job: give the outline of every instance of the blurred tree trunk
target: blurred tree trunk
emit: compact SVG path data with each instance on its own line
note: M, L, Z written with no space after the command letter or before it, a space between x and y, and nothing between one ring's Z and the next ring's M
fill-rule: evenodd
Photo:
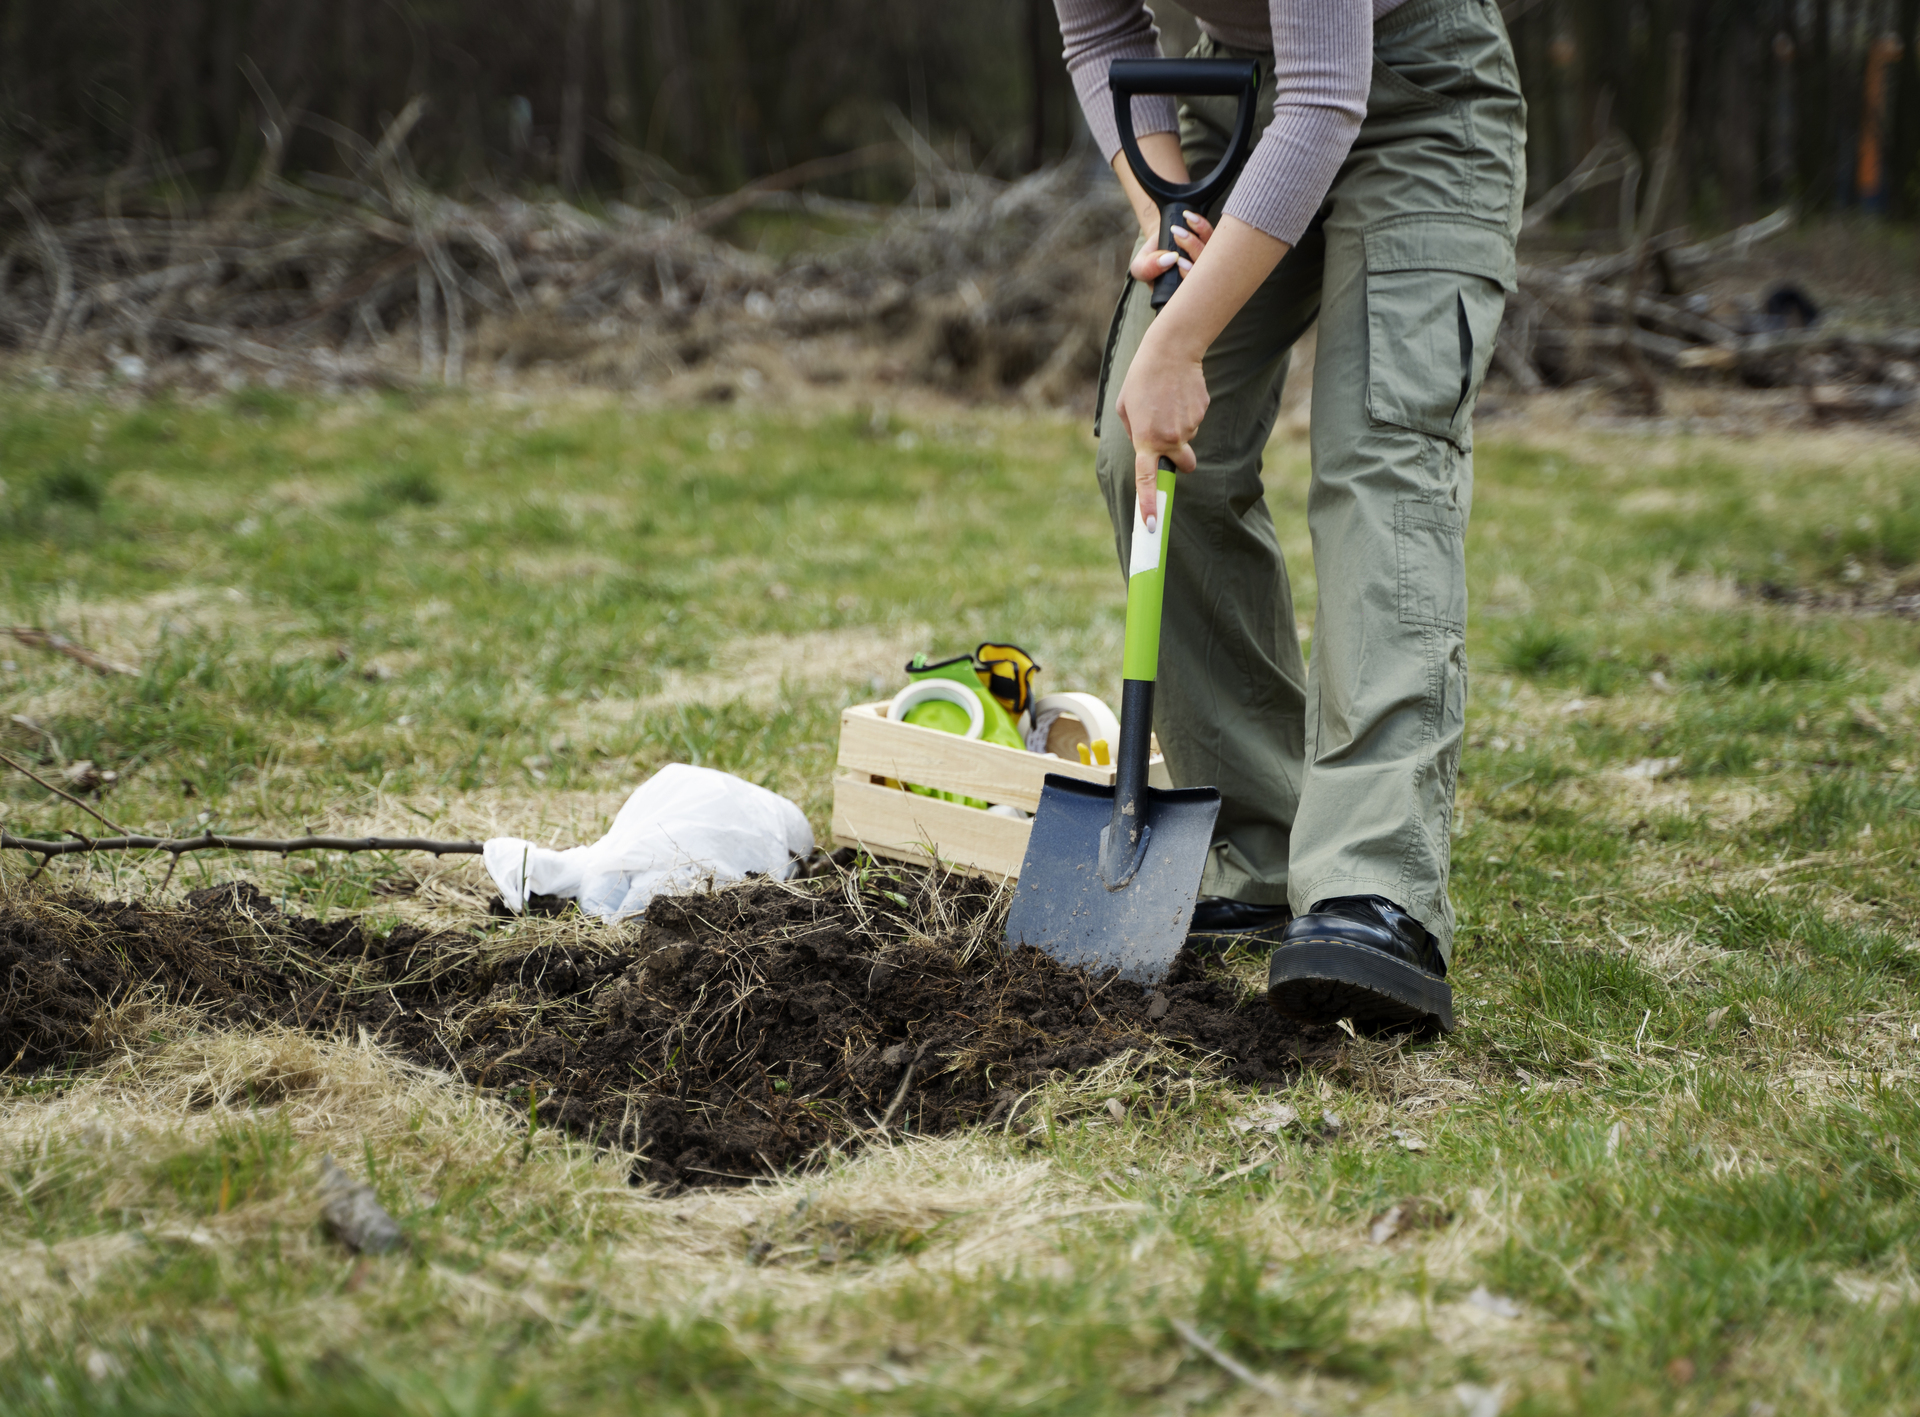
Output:
M182 154L199 151L206 141L204 96L201 90L200 58L204 47L202 0L175 0L170 23L166 26L165 49L173 107L171 127L175 149Z
M160 0L135 0L131 52L128 58L127 84L131 97L130 130L131 150L128 155L129 162L142 161L155 142L155 114L158 97L156 83L162 70L156 61L158 49L156 9Z
M571 0L567 32L561 109L562 115L558 157L561 185L570 194L578 194L582 185L582 167L587 74L587 36L594 0Z
M654 176L640 155L650 151L712 189L767 170L889 139L891 107L964 166L975 153L1006 176L1058 154L1078 127L1049 0L644 0L433 0L0 0L0 164L39 155L48 172L118 169L139 156L212 149L217 161L192 179L209 188L244 185L261 152L255 96L238 69L251 58L277 96L370 137L416 93L432 100L408 147L428 181L456 181L498 167L504 181L557 182L575 194L617 181L632 191ZM1811 211L1845 200L1858 160L1865 47L1892 28L1907 46L1891 69L1884 155L1889 207L1920 217L1920 0L1504 0L1529 106L1528 185L1534 193L1560 179L1603 134L1593 130L1600 95L1610 96L1610 120L1649 159L1661 128L1665 36L1679 29L1692 39L1684 149L1675 182L1701 220L1750 216L1762 199L1789 195ZM288 170L338 166L333 141L310 127L290 135ZM1619 191L1608 185L1568 204L1566 221L1612 225ZM1193 33L1191 17L1171 0L1154 0L1165 49L1178 53ZM893 200L906 173L874 170L839 189Z
M361 85L364 68L368 61L363 22L363 0L339 0L339 25L338 90L335 118L343 126L357 133L362 131Z
M644 142L645 150L696 168L704 163L701 127L693 118L691 71L692 58L681 0L651 0L651 50L655 91Z
M631 81L632 63L627 27L628 0L601 0L603 21L602 41L604 49L607 123L615 137L624 145L637 148Z
M1789 10L1795 24L1796 62L1795 109L1796 165L1799 190L1812 205L1824 207L1835 198L1833 115L1830 100L1832 86L1828 69L1831 56L1831 18L1828 0L1813 0L1802 25L1799 7Z
M1920 214L1920 134L1920 0L1899 0L1895 32L1905 48L1891 78L1894 85L1893 113L1888 140L1888 185L1889 209L1894 215L1911 219Z
M1043 164L1046 152L1047 82L1049 71L1047 47L1059 38L1053 23L1053 8L1048 0L1026 0L1028 66L1030 91L1029 132L1027 168L1034 171Z
M1762 131L1760 98L1768 70L1758 32L1758 15L1743 5L1733 10L1730 33L1720 36L1720 52L1716 82L1714 165L1718 170L1728 219L1736 223L1749 222L1755 215L1759 153ZM1696 53L1710 55L1703 35Z
M218 18L213 42L211 99L212 125L218 145L228 158L226 186L235 188L244 181L248 170L246 138L250 130L239 112L238 94L244 0L214 0Z

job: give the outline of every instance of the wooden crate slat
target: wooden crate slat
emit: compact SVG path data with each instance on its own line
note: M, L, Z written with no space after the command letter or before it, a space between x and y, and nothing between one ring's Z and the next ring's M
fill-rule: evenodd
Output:
M842 713L838 765L842 770L884 777L1033 811L1037 807L1046 774L1050 772L1110 787L1115 769L1043 756L885 718L882 704L853 705ZM1154 787L1172 786L1163 758L1155 757L1150 764L1149 781Z
M832 827L834 844L855 846L888 858L924 864L931 859L927 846L934 843L941 859L998 878L1018 877L1032 823L872 783L860 775L842 775L835 779Z

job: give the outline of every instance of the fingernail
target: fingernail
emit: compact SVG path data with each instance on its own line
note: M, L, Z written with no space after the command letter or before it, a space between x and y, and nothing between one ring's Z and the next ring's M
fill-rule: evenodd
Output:
M1144 518L1144 525L1146 530L1150 535L1158 533L1158 519L1157 515L1149 515Z
M1174 238L1190 238L1192 233L1184 227L1176 226L1170 228L1170 235Z
M1191 273L1193 263L1190 259L1182 258L1177 262L1182 273L1183 274Z
M1191 222L1203 219L1200 214L1191 210L1187 210L1182 213L1186 219Z
M1177 252L1168 251L1158 254L1157 264L1163 269L1172 265L1176 260L1180 259Z

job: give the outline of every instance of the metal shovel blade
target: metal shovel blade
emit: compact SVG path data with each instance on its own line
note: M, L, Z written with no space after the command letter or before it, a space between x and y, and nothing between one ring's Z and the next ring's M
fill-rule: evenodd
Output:
M1007 942L1037 947L1065 965L1100 971L1117 966L1123 977L1146 985L1159 982L1185 941L1221 798L1216 788L1147 789L1146 840L1136 869L1115 888L1101 874L1101 834L1113 818L1114 789L1051 773L1046 778L1008 918Z

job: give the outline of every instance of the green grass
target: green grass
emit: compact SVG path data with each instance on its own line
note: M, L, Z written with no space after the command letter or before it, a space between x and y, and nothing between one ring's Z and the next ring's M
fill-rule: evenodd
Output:
M161 1018L130 1035L124 1059L6 1085L0 1140L0 1260L16 1289L0 1339L0 1409L29 1413L1248 1411L1256 1396L1178 1338L1176 1319L1321 1411L1455 1411L1457 1384L1503 1389L1506 1413L1904 1413L1920 1383L1920 1171L1913 1086L1920 1027L1920 686L1912 621L1779 610L1741 587L1836 584L1912 563L1900 446L1558 436L1500 424L1482 436L1470 547L1474 681L1454 846L1461 1031L1417 1049L1362 1041L1279 1096L1306 1121L1275 1136L1231 1125L1265 1100L1216 1079L1166 1095L1127 1075L1052 1088L1023 1127L867 1156L743 1197L649 1198L559 1136L411 1082L347 1039L272 1088L191 1102L205 1034ZM21 645L5 650L6 751L56 767L85 757L122 775L100 809L136 828L288 831L323 822L455 836L512 822L566 840L596 831L635 782L669 760L719 765L794 796L824 832L839 709L891 690L903 658L1011 636L1047 665L1044 685L1117 693L1120 587L1081 424L974 410L798 413L428 395L316 400L266 392L121 407L12 392L0 400L0 612L138 661L138 676L108 679ZM354 857L245 867L290 907L469 922L485 900L471 865ZM318 1226L314 1170L323 1151L372 1183L411 1237L403 1253L358 1263ZM1269 449L1269 498L1311 622L1303 443ZM98 825L16 776L0 781L6 828L43 834ZM55 886L123 896L156 891L163 868L130 860L55 866ZM1424 1222L1376 1246L1375 1221L1410 1204ZM183 865L173 891L232 873L205 856Z

